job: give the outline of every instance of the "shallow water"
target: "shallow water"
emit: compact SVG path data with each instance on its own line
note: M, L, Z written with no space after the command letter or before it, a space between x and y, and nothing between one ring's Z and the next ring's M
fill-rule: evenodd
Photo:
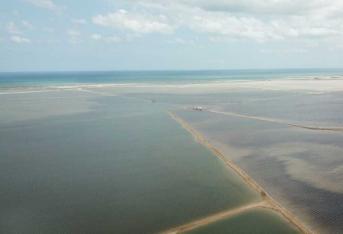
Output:
M343 217L342 213L343 207L343 144L343 132L307 130L281 124L207 112L197 112L186 110L180 110L175 112L205 135L210 142L222 151L229 159L233 160L269 192L275 199L288 208L309 226L321 233L339 233L343 228ZM326 101L322 103L311 100L308 96L303 112L299 112L297 108L291 109L290 103L287 114L282 118L293 115L293 119L305 124L309 121L319 125L324 123L337 124L343 117L342 109L338 110L335 104L341 97L340 93L323 94ZM241 113L258 113L263 116L264 111L266 116L274 110L272 106L276 109L275 114L283 106L282 102L277 105L277 101L271 105L267 105L268 108L264 109L263 102L256 102L248 108L242 104L242 111L237 105L234 111ZM306 113L306 121L300 121L302 114ZM226 105L214 103L215 108ZM267 97L269 92L263 92L262 96ZM321 104L327 109L323 113ZM326 105L331 102L335 105ZM279 96L287 95L286 92ZM313 107L318 104L318 108ZM290 96L294 95L291 91ZM300 117L296 118L298 113Z
M196 104L210 109L284 120L293 123L308 124L312 126L337 126L343 124L342 93L336 92L317 93L294 91L289 92L254 89L236 89L217 92L214 88L207 92L205 84L199 91L191 85L171 89L167 87L79 87L56 88L49 85L73 84L79 82L85 84L91 81L95 84L112 82L114 78L110 72L92 81L92 76L79 79L82 73L64 77L67 81L54 76L41 87L36 86L43 78L29 77L26 85L21 76L1 87L0 124L0 233L77 233L152 233L186 223L194 219L258 200L258 196L247 187L205 148L194 141L191 136L166 114L168 110L174 111L206 136L208 140L242 168L269 192L279 202L316 230L323 233L338 233L342 230L343 178L343 134L339 132L305 130L281 124L211 113L188 111ZM157 81L147 73L146 82L168 82L166 78L176 75L174 82L180 82L185 74L168 74ZM196 74L190 73L187 82L205 82L214 75L208 72L197 78ZM224 73L218 79L226 80L228 74ZM238 228L243 222L238 221L232 226ZM248 79L264 78L255 74ZM136 82L137 74L133 74L132 79ZM26 87L18 87L16 81ZM271 222L267 217L265 223ZM285 225L279 228L284 231ZM239 74L235 79L242 78Z
M193 141L191 136L166 114L166 106L133 99L114 97L82 97L66 92L63 101L72 106L78 103L86 108L81 113L77 110L73 113L60 107L56 110L52 107L57 103L52 92L46 100L46 94L25 95L20 97L27 107L25 111L18 109L22 115L19 121L6 121L6 115L2 116L2 123L0 129L0 233L151 233L184 223L196 218L258 200L256 194L246 187L238 177L232 173L204 147ZM18 103L19 97L7 100L7 104ZM41 112L33 113L39 103ZM55 96L58 100L65 93L60 93ZM29 104L36 99L41 102ZM27 113L28 119L24 120Z

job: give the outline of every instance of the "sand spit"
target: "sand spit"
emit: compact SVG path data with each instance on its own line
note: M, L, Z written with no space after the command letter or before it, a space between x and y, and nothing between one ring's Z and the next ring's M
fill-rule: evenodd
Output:
M153 92L161 92L161 91L169 93L179 92L183 93L214 92L218 92L232 90L263 90L294 91L307 92L315 94L318 94L330 92L339 92L343 91L343 76L336 77L316 77L290 78L285 77L283 78L268 80L219 80L201 82L175 83L129 83L106 83L102 84L82 83L76 83L44 86L50 90L69 90L86 89L113 88L119 90L128 89L136 91L139 90L147 90ZM29 91L24 87L17 87L16 89L8 91L0 92L0 95L11 94L15 94L35 92L42 92L39 87L34 86L30 87L37 90Z
M196 220L186 224L170 229L163 232L160 234L165 234L180 233L192 230L202 226L204 226L217 221L221 220L225 218L229 218L240 214L244 212L252 209L261 208L270 208L270 206L267 202L263 201L251 204L228 210L217 213L203 218L198 220Z
M54 88L68 89L83 88L119 88L152 89L160 90L161 89L182 90L189 92L189 88L197 89L197 91L212 90L219 91L217 90L248 89L273 90L290 90L324 92L343 91L343 77L341 76L337 78L320 78L308 77L295 79L289 78L284 78L268 80L232 80L216 81L202 82L180 83L117 83L95 84L75 84L56 86Z
M76 91L84 92L96 95L105 96L119 96L115 94L110 94L102 92L99 92L95 91L82 88L77 88Z
M250 89L257 90L272 90L295 91L300 91L320 93L343 91L343 76L338 78L316 79L315 78L289 79L284 78L269 80L234 80L214 81L202 82L180 83L119 83L97 84L77 84L66 86L59 86L55 88L67 89L69 88L73 89L81 87L82 88L121 88L139 89L158 90L159 93L162 89L166 92L184 92L189 93L191 88L191 92L202 92L206 91L213 92L232 90Z
M305 125L295 124L297 123L292 123L282 120L264 117L248 115L241 114L233 112L227 112L212 110L205 110L208 112L230 116L238 117L243 118L251 119L261 121L274 123L286 125L292 127L300 128L304 129L313 130L326 131L330 131L343 132L343 127L321 127Z
M249 186L260 194L263 202L269 204L264 206L275 211L284 217L288 222L292 224L296 227L302 232L307 234L308 233L315 233L297 219L298 218L291 213L274 200L264 189L243 170L230 160L226 158L223 154L207 141L205 137L200 133L192 127L192 126L172 112L169 112L169 115L185 129L190 133L191 133L194 139L201 144L205 146L214 153L215 157L216 156L224 162L226 166L230 168L244 180ZM213 222L212 216L209 216L209 222L207 223ZM202 219L203 223L206 218ZM219 220L218 218L213 221ZM218 217L223 217L219 215ZM227 216L224 215L223 218Z

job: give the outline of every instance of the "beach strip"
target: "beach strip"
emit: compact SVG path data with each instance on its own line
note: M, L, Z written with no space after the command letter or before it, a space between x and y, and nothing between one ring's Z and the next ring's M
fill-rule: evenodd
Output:
M252 209L261 208L269 208L269 204L267 202L263 201L259 202L250 204L236 208L224 211L211 215L205 217L191 222L171 229L161 232L161 234L173 234L186 232L215 222L223 219L228 218L235 216Z

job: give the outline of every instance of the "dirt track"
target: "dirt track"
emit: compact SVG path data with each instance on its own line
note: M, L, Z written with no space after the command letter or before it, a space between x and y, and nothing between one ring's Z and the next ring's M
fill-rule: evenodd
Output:
M304 125L293 123L288 122L283 120L276 119L264 117L250 115L246 115L233 112L227 112L212 110L205 110L208 112L212 113L219 114L236 117L251 119L261 121L274 123L286 125L292 127L300 128L304 129L313 130L330 131L343 132L343 127L327 127L321 126L317 127L317 126Z

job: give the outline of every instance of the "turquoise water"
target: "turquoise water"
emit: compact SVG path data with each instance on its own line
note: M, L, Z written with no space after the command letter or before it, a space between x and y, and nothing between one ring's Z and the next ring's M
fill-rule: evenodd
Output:
M0 73L0 86L33 86L67 84L95 84L118 83L135 83L139 82L146 83L156 82L163 83L171 83L175 82L180 83L186 83L210 81L243 80L276 79L280 78L295 77L336 76L343 74L343 70L337 69L277 69L275 70L227 70L193 71L114 71L92 72L41 72L37 73L33 72L29 73Z

